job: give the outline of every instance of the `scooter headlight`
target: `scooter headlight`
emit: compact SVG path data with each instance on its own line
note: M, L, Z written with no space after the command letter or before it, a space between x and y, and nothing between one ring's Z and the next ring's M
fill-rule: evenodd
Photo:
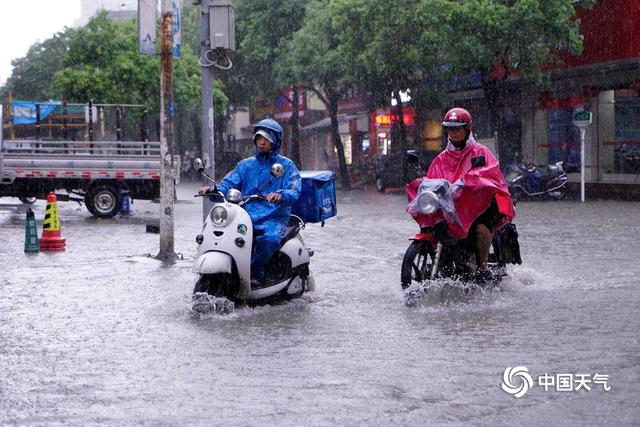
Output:
M418 208L421 213L426 214L433 214L437 209L438 205L436 201L436 196L431 192L424 192L420 197L418 203Z
M228 213L226 209L225 208L221 206L216 206L211 212L210 217L214 225L220 226L224 226L226 223L228 217Z

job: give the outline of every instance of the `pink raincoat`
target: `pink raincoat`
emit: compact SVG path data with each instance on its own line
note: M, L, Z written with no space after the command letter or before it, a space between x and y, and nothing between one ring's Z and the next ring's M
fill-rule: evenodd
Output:
M439 154L430 165L426 178L439 179L445 179L452 184L462 178L464 185L453 197L459 224L448 223L449 229L453 236L462 238L466 236L472 223L488 208L495 196L499 212L505 217L498 223L498 227L514 218L515 212L508 187L500 169L498 162L490 150L486 147L476 142L471 134L464 150L456 150L449 141L446 150ZM421 227L431 226L445 219L440 210L430 215L419 213L412 215ZM415 198L422 178L418 178L406 186L409 202ZM484 157L485 165L472 168L472 158Z

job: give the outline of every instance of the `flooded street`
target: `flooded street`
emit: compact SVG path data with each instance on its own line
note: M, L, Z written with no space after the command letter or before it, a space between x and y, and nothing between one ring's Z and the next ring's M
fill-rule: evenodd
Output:
M191 312L191 293L196 276L190 270L196 251L194 238L201 226L201 202L192 197L199 185L186 183L179 186L175 222L176 250L184 259L165 265L146 255L157 253L159 235L146 233L144 227L158 216L159 205L135 200L131 216L99 221L75 203L59 203L63 236L68 240L66 253L23 253L25 207L15 199L0 199L0 372L0 425L135 425L432 425L436 424L513 425L639 425L640 359L638 303L640 299L640 203L605 201L520 202L517 217L523 265L512 267L501 291L485 291L468 298L440 297L406 308L399 282L401 259L417 226L404 211L405 196L364 191L338 194L338 217L328 220L324 228L310 223L304 232L305 242L316 251L311 266L317 289L303 298L274 306L238 308L230 315L196 315ZM501 389L505 368L525 365L535 384L518 400ZM537 384L539 375L588 375L590 389L560 391ZM41 199L34 205L41 233L45 204Z

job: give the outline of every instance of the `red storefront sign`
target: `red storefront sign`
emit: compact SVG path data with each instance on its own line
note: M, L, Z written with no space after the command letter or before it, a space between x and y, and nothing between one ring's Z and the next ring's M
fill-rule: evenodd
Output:
M394 113L392 114L385 112L383 113L373 113L372 116L373 123L377 126L390 126L398 122L399 119L397 114ZM411 125L415 124L415 111L413 107L403 107L403 123L406 125Z

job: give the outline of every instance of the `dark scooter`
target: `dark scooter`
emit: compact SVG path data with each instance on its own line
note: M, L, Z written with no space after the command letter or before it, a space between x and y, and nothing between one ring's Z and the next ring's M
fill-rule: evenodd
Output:
M513 200L517 201L524 198L547 197L556 200L561 200L566 195L566 185L568 178L563 166L563 162L561 161L551 165L537 166L531 163L519 163L510 165L505 168L504 175L508 185Z
M478 266L474 236L468 235L463 238L452 237L449 226L457 221L456 207L452 197L458 186L441 179L423 179L413 207L419 212L426 215L432 215L441 210L445 220L430 226L421 228L420 233L411 238L412 242L406 251L403 259L401 271L401 285L404 290L415 284L429 285L432 280L440 278L453 278L469 283L475 282L475 276ZM506 223L496 232L492 244L492 251L489 256L489 269L497 280L506 274L506 264L521 264L518 236L515 224ZM486 284L493 285L498 283Z

